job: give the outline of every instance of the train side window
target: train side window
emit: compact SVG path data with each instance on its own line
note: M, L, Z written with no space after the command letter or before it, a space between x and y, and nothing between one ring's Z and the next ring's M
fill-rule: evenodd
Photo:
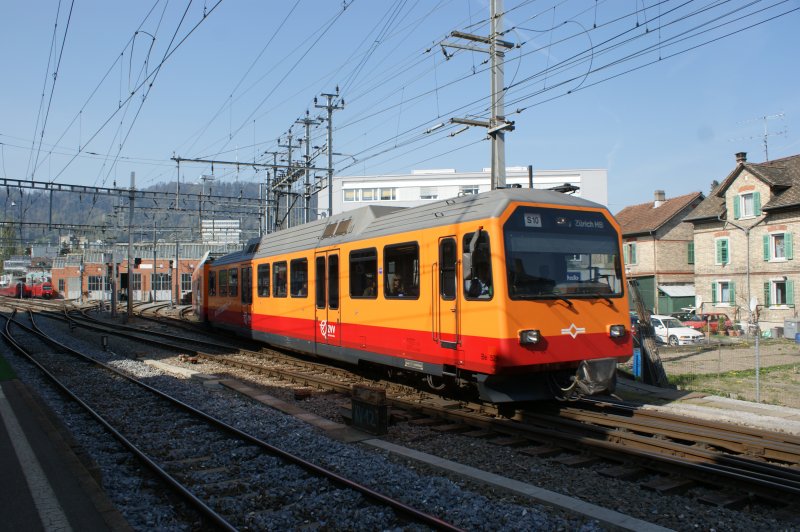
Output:
M228 270L224 270L219 270L219 297L228 297Z
M290 272L291 276L290 282L291 294L292 297L306 298L308 294L308 260L304 258L302 259L293 259L290 264L291 268Z
M350 262L349 267L349 280L350 284L349 289L351 298L368 298L373 299L377 298L377 251L374 247L370 249L355 250L350 253L349 258Z
M241 285L242 283L241 299L242 303L252 303L253 298L252 295L252 267L248 267L241 268Z
M216 271L209 271L208 278L208 296L216 296L216 289L217 285L216 280ZM131 289L133 290L135 289L132 285Z
M465 298L469 300L490 300L493 294L493 286L491 266L491 253L488 233L484 231L480 231L472 255L471 262L472 266L471 271L464 270L463 274L464 280L464 290ZM475 233L466 233L463 238L463 247L464 253L468 253Z
M318 256L315 261L315 302L317 308L322 309L326 307L326 285L325 281L326 277L325 273L326 267L326 261L324 256Z
M286 261L273 263L273 297L287 297L287 265Z
M259 264L257 267L257 281L258 297L269 297L270 293L270 264Z
M338 255L330 255L328 258L328 301L329 309L339 309L339 259Z
M440 294L443 300L454 300L456 296L457 279L456 278L457 252L456 240L452 238L446 238L441 241L439 247L439 256Z
M238 295L238 268L233 268L229 270L229 280L228 284L229 296L234 297Z
M419 295L419 246L415 241L401 244L386 246L383 251L384 257L384 296L393 299L417 299Z

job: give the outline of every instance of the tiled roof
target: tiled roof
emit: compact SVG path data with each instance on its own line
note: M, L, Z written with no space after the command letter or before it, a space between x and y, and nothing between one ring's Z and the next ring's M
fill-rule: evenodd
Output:
M761 207L765 211L793 206L800 206L800 154L764 163L747 163L739 164L711 194L687 217L685 221L697 221L726 216L724 196L725 192L730 185L742 171L746 170L771 187L771 196L770 201Z
M614 216L622 228L623 235L631 235L651 232L656 230L671 220L693 202L704 199L702 193L694 192L681 196L665 200L660 206L656 207L654 202L650 202L626 207Z
M705 198L683 221L692 222L710 219L717 219L718 216L724 217L726 208L724 197L715 196L713 193Z

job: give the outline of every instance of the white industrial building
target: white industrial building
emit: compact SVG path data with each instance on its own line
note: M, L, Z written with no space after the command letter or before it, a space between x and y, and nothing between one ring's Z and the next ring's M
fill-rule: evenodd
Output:
M334 176L333 209L334 214L358 208L368 204L379 204L406 207L416 206L426 202L482 192L490 190L490 168L479 172L457 172L453 169L416 170L409 174L366 176ZM535 170L530 177L528 167L508 167L506 185L528 188L532 179L533 189L549 189L566 185L577 187L576 196L605 205L607 204L607 169ZM318 202L316 209L323 217L328 208L328 194L324 188L315 197Z

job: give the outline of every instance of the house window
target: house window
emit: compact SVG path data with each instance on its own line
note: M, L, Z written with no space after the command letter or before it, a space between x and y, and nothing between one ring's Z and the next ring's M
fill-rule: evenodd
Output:
M360 194L361 192L361 201L377 201L379 197L377 189L373 188L368 188L366 189L361 189Z
M764 283L764 290L765 306L794 306L794 293L793 282L785 278L781 278Z
M380 188L380 200L383 201L396 200L396 188Z
M715 241L716 251L716 259L715 263L718 265L724 265L730 263L729 239L725 238L720 238Z
M359 200L359 189L348 189L343 191L344 199L345 202L354 202Z
M438 187L420 187L420 199L433 200L438 198Z
M103 284L105 284L105 290L108 290L109 288L108 278L101 276L88 276L88 291L103 291ZM105 279L105 283L103 282Z
M764 261L783 261L793 259L792 233L773 233L764 236L763 243Z
M63 279L59 279L58 282L58 291L63 294L65 291L65 280Z
M625 264L630 265L634 265L638 263L637 254L637 245L634 241L633 243L627 243L623 245L623 250L624 260Z
M687 246L687 263L691 265L695 263L695 255L694 242L689 242Z
M154 290L159 291L166 291L170 290L171 286L171 275L166 273L156 273L151 275L151 282Z
M479 193L479 185L467 185L460 187L459 196L471 195L475 195Z
M760 192L752 192L739 195L735 197L733 202L734 208L734 219L753 217L761 215L761 207Z
M191 291L192 287L192 273L182 273L180 278L181 282L181 291L186 292Z
M719 281L712 283L712 304L723 306L734 305L735 303L735 282L725 280L723 281Z

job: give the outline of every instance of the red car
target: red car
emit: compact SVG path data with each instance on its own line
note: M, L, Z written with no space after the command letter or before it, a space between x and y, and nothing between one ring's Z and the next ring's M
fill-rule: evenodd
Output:
M683 325L699 330L703 329L708 325L711 333L717 333L719 326L720 318L724 319L724 328L727 329L732 327L732 322L725 313L702 313L700 314L694 314L686 316L681 321Z

